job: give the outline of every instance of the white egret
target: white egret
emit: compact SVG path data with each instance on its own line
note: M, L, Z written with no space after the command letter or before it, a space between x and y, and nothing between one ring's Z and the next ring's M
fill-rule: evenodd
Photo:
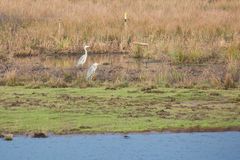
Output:
M77 67L79 67L81 64L81 66L86 62L87 56L87 48L90 47L86 45L84 46L85 54L80 57L76 66Z
M99 64L97 63L93 63L95 64L92 64L88 70L86 80L92 80L94 74Z

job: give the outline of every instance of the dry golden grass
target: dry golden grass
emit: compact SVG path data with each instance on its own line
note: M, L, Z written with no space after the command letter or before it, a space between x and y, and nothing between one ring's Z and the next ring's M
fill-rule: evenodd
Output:
M175 67L161 66L153 72L147 70L143 71L139 65L139 70L134 67L128 66L125 64L121 65L126 68L117 74L111 85L117 86L133 81L126 77L128 70L130 74L135 68L136 76L132 78L136 78L140 83L159 84L181 87L181 86L190 87L201 82L210 86L230 88L240 86L240 0L144 0L123 0L119 1L107 0L0 0L0 59L6 59L13 56L23 56L82 52L84 43L91 45L91 52L129 52L131 56L138 58L153 58L167 63L169 62L177 64L219 64L226 66L223 74L215 73L211 70L211 66L201 75L189 78L190 73L180 72ZM77 81L72 81L72 76L67 74L62 77L53 77L50 75L42 76L43 82L39 82L39 77L29 75L30 79L35 81L40 84L48 82L49 86L68 86L81 84L81 87L92 85L84 81L83 75L77 76ZM66 69L71 68L75 61L74 59L56 61L52 64L52 60L41 62L45 67ZM14 85L19 78L15 70L6 72L3 78L3 82ZM133 42L143 42L149 44L148 46L138 46ZM128 18L127 25L124 25L124 13L127 12Z
M205 60L217 57L240 57L234 55L239 54L240 32L240 0L218 0L214 1L206 0L136 0L123 0L119 1L105 0L10 0L0 0L0 51L12 55L22 55L65 52L76 52L82 49L82 45L86 43L91 45L94 52L107 52L129 50L131 45L135 41L146 42L150 44L149 51L151 56L156 57L160 54L165 54L172 58L176 63L200 63ZM126 30L124 28L124 22L123 18L124 12L128 12L128 22Z
M6 83L6 84L11 86L12 85L16 85L17 83L17 79L16 70L12 70L7 72L4 74L3 80L2 81L1 79L2 83Z

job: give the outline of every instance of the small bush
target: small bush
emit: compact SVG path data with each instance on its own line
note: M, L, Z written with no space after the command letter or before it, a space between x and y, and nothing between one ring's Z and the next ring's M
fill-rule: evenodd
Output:
M224 81L224 85L225 89L231 88L235 88L236 87L232 76L231 74L227 73L225 76Z
M133 55L134 58L143 58L147 56L148 52L148 50L146 46L136 45L135 45L131 47L131 51Z
M226 57L228 61L236 61L236 60L240 61L240 43L237 45L233 45L228 48L226 53Z
M191 64L197 64L202 63L209 60L209 59L213 57L213 54L209 53L206 53L202 51L198 50L185 51L180 49L175 51L174 51L171 53L170 54L173 60L173 62L177 63L178 64L190 63Z
M5 83L5 85L13 86L22 85L18 79L17 78L16 70L13 70L5 72L2 82L3 83Z

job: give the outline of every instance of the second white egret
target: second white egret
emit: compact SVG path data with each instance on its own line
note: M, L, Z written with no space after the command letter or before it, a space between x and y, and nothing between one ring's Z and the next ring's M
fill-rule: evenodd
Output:
M92 80L94 74L99 64L97 63L93 63L95 64L92 64L88 70L86 80Z

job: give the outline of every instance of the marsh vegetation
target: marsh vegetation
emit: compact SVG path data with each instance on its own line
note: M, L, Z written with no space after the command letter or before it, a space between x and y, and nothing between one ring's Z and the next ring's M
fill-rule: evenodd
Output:
M147 82L158 84L159 80L171 86L171 81L180 85L190 87L201 81L200 86L205 86L219 88L234 88L239 86L240 75L240 58L239 25L240 4L238 0L229 1L225 0L212 1L206 0L184 0L158 1L154 0L146 1L130 1L126 0L120 1L103 0L99 1L91 0L85 0L81 1L75 0L34 1L30 0L2 0L0 3L0 60L0 72L6 81L11 81L1 84L13 84L14 75L18 73L14 67L9 67L9 63L14 65L18 61L13 57L23 57L34 56L45 57L48 55L56 56L77 54L81 54L83 49L83 44L90 44L92 53L127 53L130 57L145 58L146 60L169 62L171 66L178 65L208 65L203 69L204 74L188 79L188 71L193 72L197 74L196 67L180 71L174 67L165 67L161 68L161 74L154 73L155 77L160 77L160 79L153 78L154 82L143 72L136 79L142 79L140 83ZM123 70L123 72L114 78L125 83L126 79L121 77L128 71ZM137 41L149 44L147 48L133 44ZM61 78L49 77L47 81L65 81ZM124 22L123 17L125 11L128 16L127 26L124 26ZM61 66L69 66L68 61ZM10 69L3 70L4 66ZM125 63L119 66L124 67ZM183 80L187 79L187 83Z

